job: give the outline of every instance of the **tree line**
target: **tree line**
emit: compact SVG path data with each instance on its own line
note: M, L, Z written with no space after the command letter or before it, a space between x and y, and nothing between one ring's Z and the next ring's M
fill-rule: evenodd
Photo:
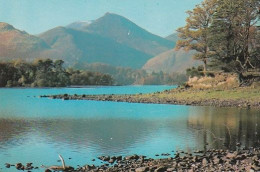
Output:
M91 72L83 70L77 70L70 68L67 69L63 67L64 61L60 60L56 60L54 61L50 59L38 59L31 63L18 60L11 62L0 62L0 87L63 87L73 85L113 85L113 79L110 75L106 74L102 74L98 72Z
M116 85L130 85L134 84L139 85L170 85L181 84L187 81L187 77L185 74L173 73L166 73L161 71L157 72L149 72L145 70L141 69L135 69L124 67L117 67L107 64L98 63L88 64L85 63L75 64L74 68L83 69L96 72L105 73L110 75L113 77L115 86Z
M42 59L37 59L33 62L26 62L19 59L11 62L0 62L0 87L60 87L73 86L96 85L130 85L134 84L141 85L160 85L164 84L168 85L181 84L187 80L186 74L180 74L174 73L170 74L162 72L152 72L148 73L147 71L139 69L140 70L135 70L130 68L116 67L110 65L97 63L93 64L76 65L72 69L71 67L67 68L64 67L64 61L60 60Z
M177 43L176 49L195 50L198 52L192 57L195 59L201 60L204 64L203 68L204 74L209 70L220 70L226 72L234 72L241 76L248 71L260 71L260 0L204 0L201 4L197 5L193 10L187 12L188 16L186 20L186 25L178 29L177 30L181 39Z

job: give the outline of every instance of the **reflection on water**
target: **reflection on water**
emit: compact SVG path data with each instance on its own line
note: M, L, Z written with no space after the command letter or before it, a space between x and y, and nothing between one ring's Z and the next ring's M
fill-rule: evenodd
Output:
M6 162L14 163L19 162L25 163L33 161L37 165L43 164L48 165L54 165L57 161L57 154L62 154L69 165L83 165L86 163L99 163L99 161L93 162L90 160L100 155L113 155L144 154L154 158L154 154L170 152L174 150L182 149L187 151L192 150L214 148L225 148L230 147L235 150L237 141L247 147L259 145L260 121L260 113L256 110L252 110L228 108L197 107L166 105L121 103L111 102L81 101L68 101L44 99L40 99L33 97L50 92L75 93L84 92L80 89L66 90L31 89L22 91L18 89L9 89L7 90L0 90L0 168ZM95 94L107 92L106 88L101 88L94 91L87 90L83 91ZM117 90L109 91L114 94ZM133 91L133 87L128 88ZM67 159L72 156L71 160Z
M255 146L259 146L260 142L260 115L259 111L255 110L251 110L230 108L220 108L216 109L216 108L205 107L200 109L198 107L197 110L196 115L189 115L188 121L188 125L190 129L194 131L197 135L197 142L201 142L201 144L206 145L206 143L210 143L212 148L223 148L223 146L234 149L236 148L237 143L242 143L243 146L247 147Z

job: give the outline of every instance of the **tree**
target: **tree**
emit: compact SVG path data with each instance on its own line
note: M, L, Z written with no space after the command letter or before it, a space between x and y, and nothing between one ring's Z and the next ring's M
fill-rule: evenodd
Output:
M177 43L176 49L178 50L182 48L187 51L192 50L196 50L197 52L193 57L193 58L198 60L202 60L204 64L204 73L206 72L207 68L207 62L209 57L211 53L209 50L209 43L208 39L209 35L209 28L212 22L212 17L215 11L216 7L216 1L218 0L204 0L201 4L196 6L192 11L187 11L188 17L186 20L186 24L185 26L178 29L177 30L178 34L179 32L179 37L183 39L181 41L180 39Z
M211 52L213 52L213 61L218 62L214 64L221 66L224 70L236 72L240 74L250 69L257 68L257 65L259 65L259 42L257 36L259 33L259 27L257 27L257 23L259 26L259 18L260 0L217 0L217 7L212 20L212 24L210 27L209 39Z

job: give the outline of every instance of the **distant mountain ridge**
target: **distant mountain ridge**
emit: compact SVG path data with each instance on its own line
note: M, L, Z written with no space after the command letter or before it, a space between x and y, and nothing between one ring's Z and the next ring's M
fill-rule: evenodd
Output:
M143 70L144 69L151 72L160 72L160 71L168 73L185 73L187 68L191 68L191 67L200 65L202 64L199 60L195 60L191 57L194 55L195 51L191 51L187 52L183 50L176 51L174 48L172 49L164 52L148 60L146 64L143 66ZM177 42L180 38L178 37L178 33L174 33L164 38L169 40L177 43Z
M175 43L166 39L150 33L135 24L129 20L116 14L108 13L96 20L88 22L75 22L70 24L65 27L57 27L47 31L37 36L30 35L27 33L19 30L10 25L4 26L1 27L0 32L1 40L7 40L0 45L1 50L0 59L9 59L20 58L28 60L39 57L41 58L62 59L66 61L67 65L72 66L77 63L103 63L116 66L129 67L136 69L141 67L152 57L174 47Z
M24 31L21 31L6 23L0 23L0 60L10 60L18 58L31 61L36 58L42 58L61 59L65 61L68 66L73 66L76 64L81 64L102 63L115 66L128 67L135 69L141 69L141 68L153 71L178 71L183 72L184 67L192 65L191 54L187 53L173 51L177 40L179 39L176 33L164 38L153 34L140 27L128 19L119 15L110 13L106 13L105 15L96 20L91 21L75 22L70 24L65 27L56 27L36 36L28 34ZM171 65L175 70L171 69ZM180 68L177 66L183 66Z
M166 39L174 42L177 43L177 41L181 38L178 37L178 33L174 33L164 38Z
M99 35L78 30L71 29L63 27L57 27L42 34L38 36L52 47L52 51L48 51L48 56L54 57L58 55L60 57L67 62L73 65L76 63L93 63L100 62L116 66L120 66L136 68L141 68L144 63L151 57L144 53L118 43L108 38Z
M83 30L103 36L112 39L117 42L121 43L135 49L143 52L152 56L159 54L174 47L175 43L166 39L153 34L140 27L126 18L116 14L110 13L106 13L104 16L94 21L90 24L83 28Z
M78 22L74 22L66 26L66 28L74 29L79 30L84 30L85 26L86 27L94 21L76 21Z
M151 72L154 71L154 72L158 72L162 71L168 73L185 73L187 68L194 67L192 66L197 66L201 64L201 62L197 60L193 60L192 57L195 52L194 51L186 52L183 50L181 50L177 51L173 49L171 50L170 50L160 54L149 60L147 62L143 67L143 69L144 69Z
M0 59L10 60L13 59L17 58L30 59L37 57L40 53L46 50L50 49L49 45L47 44L41 39L35 36L31 35L30 35L24 31L21 31L6 23L0 22Z

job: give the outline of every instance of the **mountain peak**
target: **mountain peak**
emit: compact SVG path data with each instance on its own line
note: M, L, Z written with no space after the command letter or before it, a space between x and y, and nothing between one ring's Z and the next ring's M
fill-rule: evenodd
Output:
M126 23L128 24L135 25L137 25L132 22L132 21L125 17L118 14L108 12L106 13L101 17L93 22L93 23L98 22L108 22L112 24Z
M8 31L15 30L15 28L11 25L7 23L1 22L0 23L0 31Z
M106 13L105 14L103 17L108 16L121 17L123 18L124 17L117 14L109 12L108 12Z
M153 34L140 27L130 20L124 17L117 14L111 13L107 13L100 18L99 18L84 28L84 31L97 34L103 37L106 37L115 41L121 44L127 45L127 46L143 52L152 56L159 54L164 51L168 50L175 46L173 42Z
M74 22L66 26L66 28L69 28L79 30L84 30L84 28L86 28L90 23L91 25L92 21L78 21Z

